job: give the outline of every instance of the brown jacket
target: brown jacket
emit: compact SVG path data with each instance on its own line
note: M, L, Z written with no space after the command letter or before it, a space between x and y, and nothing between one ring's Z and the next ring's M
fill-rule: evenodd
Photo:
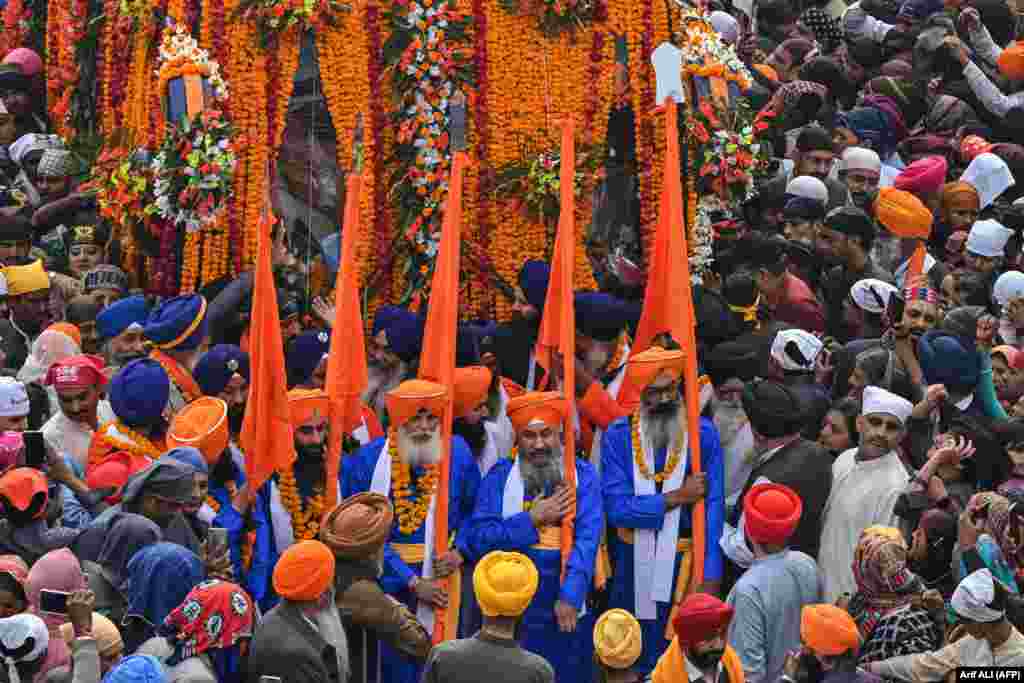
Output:
M426 661L432 646L430 636L407 607L385 593L378 584L376 567L366 563L338 557L335 572L336 603L347 631L351 625L363 627L396 650L421 663ZM357 645L357 639L350 636L349 643L350 649ZM350 661L356 661L354 653L350 652Z

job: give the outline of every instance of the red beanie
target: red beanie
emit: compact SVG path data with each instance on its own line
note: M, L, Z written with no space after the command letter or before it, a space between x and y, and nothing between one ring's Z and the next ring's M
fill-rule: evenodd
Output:
M680 605L673 623L673 627L681 646L688 647L712 639L726 628L730 622L733 615L733 608L711 595L703 593L695 593L686 597Z
M780 484L769 483L756 485L750 489L744 498L745 533L748 538L760 544L775 545L784 545L797 527L802 513L802 501L797 493L789 487Z

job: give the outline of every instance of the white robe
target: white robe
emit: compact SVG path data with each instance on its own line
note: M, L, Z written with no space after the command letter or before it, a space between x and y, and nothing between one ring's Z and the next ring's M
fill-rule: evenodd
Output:
M843 452L833 464L831 492L823 513L822 534L818 560L822 571L824 591L824 601L831 604L844 593L856 593L856 585L851 567L856 547L862 531L872 525L896 526L897 522L894 509L898 497L905 489L909 480L907 471L895 451L874 460L858 462L855 458L858 448L853 448Z
M58 409L44 425L41 430L46 441L55 452L69 454L81 467L84 472L88 462L88 453L94 431L87 426L69 419ZM100 426L114 417L107 401L102 399L97 406L98 420Z

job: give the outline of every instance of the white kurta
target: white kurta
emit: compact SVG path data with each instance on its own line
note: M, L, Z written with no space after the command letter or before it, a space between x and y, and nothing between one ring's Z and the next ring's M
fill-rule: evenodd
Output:
M858 449L854 448L843 452L833 464L831 492L823 513L822 534L818 560L822 571L825 602L832 603L844 593L856 593L856 585L851 567L859 537L864 529L874 525L895 526L897 522L894 509L898 497L905 489L909 480L908 473L895 451L874 460L858 462L855 458Z
M879 662L884 677L907 681L942 681L958 667L1024 667L1024 636L1013 628L1009 639L993 650L986 641L967 636L937 651L897 657Z
M87 466L89 448L94 432L90 427L69 419L58 409L44 425L41 430L46 441L57 453L67 453L85 470ZM102 424L112 418L112 411L107 400L101 400L98 405L98 422Z

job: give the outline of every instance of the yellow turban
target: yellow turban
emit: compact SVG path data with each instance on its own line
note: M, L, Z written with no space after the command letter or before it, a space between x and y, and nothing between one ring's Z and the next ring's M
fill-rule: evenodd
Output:
M815 604L802 607L800 632L803 643L817 655L836 656L858 648L860 641L859 631L853 618L844 610L831 604Z
M310 602L317 600L332 583L335 569L335 556L323 542L312 540L307 540L293 544L279 558L273 570L272 582L274 590L283 598L291 601Z
M888 187L884 187L879 190L875 205L876 215L880 223L892 233L902 238L910 238L927 239L931 233L933 218L932 214L926 206L915 196L909 192Z
M662 373L669 373L674 381L682 376L685 365L685 353L681 350L668 350L655 346L630 357L626 369L626 382L638 390L642 390L648 386Z
M49 289L50 285L49 277L43 265L42 260L38 260L33 263L21 266L7 266L2 272L6 279L8 288L7 296L16 296L41 290Z
M538 571L532 561L522 553L494 551L484 556L478 563L473 574L474 591L483 614L490 617L499 616L515 617L521 615L533 598L539 583Z
M1001 52L997 61L999 69L1003 75L1013 81L1024 80L1024 44L1020 41L1016 41Z
M629 669L641 655L642 645L642 632L639 623L633 615L622 609L611 609L603 614L597 621L594 628L594 646L597 657L605 666L615 669Z

